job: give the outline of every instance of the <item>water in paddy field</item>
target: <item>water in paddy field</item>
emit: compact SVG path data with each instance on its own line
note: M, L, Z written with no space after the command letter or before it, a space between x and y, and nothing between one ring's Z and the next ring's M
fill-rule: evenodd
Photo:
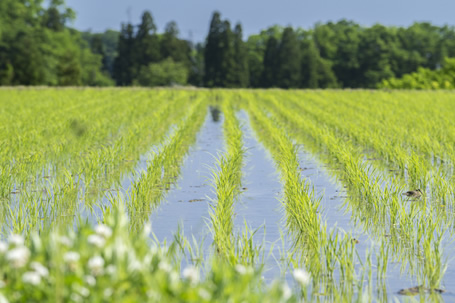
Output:
M344 204L350 200L346 201L349 197L347 192L331 171L314 156L306 151L302 144L299 151L299 161L301 169L301 175L314 189L317 197L321 198L320 210L322 221L327 223L328 230L335 228L344 231L360 242L355 246L358 253L364 263L367 251L371 251L373 264L374 265L380 251L379 243L375 240L374 236L368 234L368 231L364 232L361 226L356 226L355 221L351 213ZM383 285L378 284L375 272L375 266L373 266L373 272L372 279L373 291L383 287L386 291L385 296L380 297L389 301L396 300L401 301L406 301L410 297L398 295L398 292L402 289L407 289L419 285L419 282L413 277L409 277L405 271L401 273L401 262L395 261L389 256L388 267L385 280ZM444 277L441 287L447 291L440 296L448 302L455 302L455 293L449 290L455 289L455 280L450 277L455 277L455 269L449 266ZM381 174L383 180L381 186L384 190L387 174L380 170L375 170L374 174ZM452 250L448 249L444 254L448 257L449 265L453 263L447 252ZM411 201L407 203L416 203L416 201Z
M154 210L150 217L153 232L157 239L161 242L166 239L168 243L173 240L173 235L178 231L179 225L184 236L192 242L193 236L200 245L204 240L204 246L205 250L212 243L212 239L208 226L210 226L209 215L210 202L216 198L215 191L212 184L213 182L212 170L217 169L217 162L218 156L225 150L223 132L223 116L213 111L209 111L205 122L197 136L196 144L190 150L182 166L180 176L175 185L171 188L158 208Z
M254 239L255 244L263 245L265 255L272 254L265 261L265 269L264 276L267 280L271 280L280 276L280 259L287 257L282 255L284 250L286 253L290 247L286 234L283 218L283 209L281 203L282 189L282 185L280 181L280 176L274 164L272 157L258 141L255 136L249 122L248 115L242 111L237 115L241 123L243 134L244 147L246 151L244 158L244 163L242 181L243 191L239 196L234 206L236 215L234 219L235 233L241 233L244 229L245 222L252 231L257 230Z

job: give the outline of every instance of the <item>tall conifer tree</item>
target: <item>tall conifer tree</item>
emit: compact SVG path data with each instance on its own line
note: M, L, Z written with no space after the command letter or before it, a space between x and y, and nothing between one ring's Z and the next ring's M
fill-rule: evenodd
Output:
M242 38L243 34L242 31L242 27L240 23L235 25L234 34L234 46L235 54L236 72L235 70L236 76L236 83L235 81L237 87L242 87L244 88L249 86L249 77L248 60L246 47L244 42Z
M205 71L204 80L205 86L210 87L214 87L221 86L222 82L221 77L221 63L222 59L221 48L221 37L223 26L220 16L220 12L214 12L212 19L210 24L209 33L207 37L206 45L204 51L204 61Z
M264 55L263 66L264 66L262 74L261 86L267 88L277 86L277 82L278 60L278 41L273 35L267 40L266 49Z
M117 85L123 86L127 85L131 85L133 78L133 70L135 63L133 60L133 50L135 38L134 37L134 30L131 24L126 25L122 24L122 27L118 43L118 55L115 60L114 65L114 75Z
M318 66L320 59L320 57L313 40L311 39L305 39L302 43L302 52L301 75L301 87L306 88L318 88Z
M285 28L279 48L278 57L278 86L282 88L295 88L299 87L300 77L300 49L298 41L297 36L292 27Z
M155 24L152 16L149 11L145 11L142 16L141 20L141 24L138 26L138 30L136 36L135 35L133 61L136 69L138 69L142 66L146 66L151 63L157 62L161 59L160 50L160 45L158 35L156 34L157 28Z
M229 21L225 20L223 23L223 29L221 35L221 75L220 75L222 87L237 87L237 66L235 50L234 43L234 35L231 29Z

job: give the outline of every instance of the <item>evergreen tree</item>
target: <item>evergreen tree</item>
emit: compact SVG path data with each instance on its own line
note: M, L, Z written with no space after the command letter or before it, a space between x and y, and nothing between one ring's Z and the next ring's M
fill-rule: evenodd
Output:
M279 87L284 88L297 88L300 83L300 50L298 41L297 36L294 31L291 27L288 27L284 30L281 42L279 46L278 55L278 78L277 83Z
M306 88L318 88L318 76L319 78L318 71L318 67L320 59L319 53L312 39L305 39L302 43L302 54L301 77L301 87Z
M132 53L133 74L132 76L135 77L139 71L142 66L147 66L151 63L160 61L161 59L159 38L156 32L157 29L152 16L149 11L145 11L142 16L141 20L141 24L138 26L138 30L132 45L134 45L134 50Z
M234 45L234 34L232 33L229 21L225 20L223 23L223 29L221 35L221 77L221 87L230 87L228 88L237 87L237 79L238 75L236 74L237 70L237 66L235 50Z
M243 41L242 36L242 27L240 23L235 25L234 34L234 47L235 55L236 71L235 69L236 77L236 86L245 88L249 86L249 77L248 60L246 47Z
M67 53L60 57L57 67L58 83L59 86L68 86L81 85L81 66L74 53Z
M10 43L10 56L12 64L14 68L14 76L11 84L16 85L39 85L44 77L43 73L44 73L41 63L43 62L42 58L42 54L39 49L39 44L37 40L37 36L32 33L21 31L16 35L14 40Z
M200 43L196 44L196 45L192 51L191 60L191 64L189 72L188 83L195 86L204 86L204 46Z
M125 86L126 85L131 85L133 79L135 62L133 56L133 49L135 40L133 27L131 24L123 25L121 31L119 38L118 47L118 55L115 60L114 65L114 77L116 81L117 85Z
M162 58L171 58L175 62L180 62L189 68L190 66L190 61L191 49L190 45L187 41L178 39L179 31L177 25L173 20L166 25L165 31L162 37L160 48Z
M263 70L262 74L261 87L269 88L277 85L277 81L278 63L279 65L278 58L278 40L272 35L267 41L267 43L263 61Z
M220 17L220 12L214 12L210 25L209 31L204 52L204 65L205 69L204 78L204 82L205 86L210 87L221 87L223 83L221 69L222 71L222 48L223 48L221 35L224 27Z
M102 38L102 34L97 34L93 35L91 40L90 43L91 51L95 54L99 54L102 58L102 69L103 71L107 71L109 70L108 65L105 48Z

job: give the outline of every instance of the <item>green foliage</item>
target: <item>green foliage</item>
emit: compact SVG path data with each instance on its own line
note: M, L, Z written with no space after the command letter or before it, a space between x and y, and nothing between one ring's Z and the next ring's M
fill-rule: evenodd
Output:
M236 302L295 302L290 289L277 282L268 287L262 282L261 271L254 269L250 266L231 265L218 258L204 262L208 270L201 279L201 273L205 269L190 264L182 268L180 262L189 246L187 239L181 239L172 243L169 247L150 241L148 227L133 233L128 231L128 220L122 205L114 205L110 209L103 223L93 227L86 223L79 226L77 234L71 230L64 232L52 231L44 235L32 235L31 240L24 243L24 239L18 235L11 236L8 242L0 242L2 249L0 253L0 280L2 284L0 298L1 302L72 302L87 301L100 302L105 301L130 302L223 302L232 300Z
M88 44L83 41L80 33L67 27L66 23L75 17L74 12L65 6L64 1L53 0L47 8L43 7L41 1L19 1L4 0L1 5L7 11L0 14L0 24L3 24L0 36L0 84L5 85L100 85L112 84L108 77L101 72L101 56L91 52Z
M260 85L263 87L273 87L277 82L278 63L278 41L275 37L271 36L267 41L266 47L264 55L263 62L262 77Z
M114 77L116 81L117 85L123 86L131 84L135 75L135 63L133 55L134 53L134 30L133 25L129 24L125 25L123 23L119 38L117 51L118 55L115 60L114 65Z
M423 301L437 301L451 296L437 293L450 278L450 245L455 233L454 226L454 192L453 164L455 160L453 92L441 91L416 92L357 90L335 91L270 90L118 89L23 89L0 89L0 201L0 300L53 302L74 301L91 301L239 302L338 302L389 301L398 290L388 283L391 275L400 270L402 282L421 286ZM208 224L212 226L214 244L199 255L178 231L174 243L156 243L144 223L173 186L207 116L207 108L215 101L223 113L223 126L226 148L212 168L215 194ZM279 256L269 256L283 265L282 273L289 277L294 267L295 292L283 282L263 282L260 269L270 265L260 258L268 253L245 226L243 235L237 236L237 199L248 199L255 189L243 194L242 176L249 169L243 144L245 130L249 123L273 160L282 182L281 195L276 196L276 207L283 215L286 237L293 245ZM311 153L339 183L345 200L336 200L312 188L312 173L302 173L302 152ZM331 226L325 221L328 205L343 208L342 215L354 222L352 234L343 231L344 225ZM423 188L424 194L420 200L409 200L401 194L409 188ZM131 176L131 185L124 196L120 194L125 176ZM143 171L135 171L143 156L150 156ZM453 60L447 60L446 72L455 72ZM239 119L238 110L244 110L250 119ZM87 221L99 224L94 229ZM361 243L354 239L360 233ZM397 262L402 269L392 268Z
M300 75L300 65L295 63L300 61L301 55L296 33L294 31L290 26L284 29L281 41L278 48L278 52L277 83L278 87L285 88L295 88L299 87Z
M244 69L246 62L240 63L244 67L239 67L239 62L236 62L236 58L235 37L231 30L231 26L228 20L222 21L219 13L215 12L213 15L205 48L204 55L204 66L205 70L204 75L204 84L208 87L237 87L239 82L237 72L240 69ZM241 43L238 41L237 56L242 56ZM242 77L245 79L246 75Z
M408 27L396 27L377 24L370 27L361 26L353 21L341 20L337 22L319 23L309 29L293 28L274 25L243 40L241 23L237 24L233 31L229 20L222 20L219 12L214 12L206 41L197 45L180 38L177 24L171 20L160 34L150 11L144 11L139 24L122 24L120 32L109 30L103 33L78 32L67 25L76 17L74 11L67 7L64 0L53 0L44 5L42 0L2 0L0 4L0 85L75 85L106 86L115 84L121 86L137 85L139 77L143 78L149 66L170 58L176 63L183 63L189 83L196 86L214 87L293 88L373 88L384 85L383 80L395 83L398 78L406 77L406 88L451 88L451 76L432 76L427 73L440 69L445 59L455 57L455 28L451 26L436 26L426 22L415 23ZM386 84L391 88L402 84ZM167 79L154 82L167 83ZM407 76L417 72L419 76Z
M246 47L243 41L242 32L242 27L240 23L235 25L234 34L234 59L236 64L234 73L236 77L234 82L235 87L249 87L249 74L247 52Z
M183 85L187 84L188 76L188 70L184 63L178 62L174 62L172 58L168 58L158 63L152 63L147 66L142 67L137 78L134 82L135 85L148 86L162 86L179 85Z
M164 34L162 35L160 44L161 50L161 58L171 58L175 62L179 62L184 64L188 69L190 66L190 62L191 50L190 46L187 41L181 40L178 37L179 31L175 22L171 22L166 25Z
M446 58L442 67L442 68L435 70L431 70L427 68L420 67L416 72L405 75L401 78L392 78L384 80L377 86L380 88L403 89L455 89L455 58Z

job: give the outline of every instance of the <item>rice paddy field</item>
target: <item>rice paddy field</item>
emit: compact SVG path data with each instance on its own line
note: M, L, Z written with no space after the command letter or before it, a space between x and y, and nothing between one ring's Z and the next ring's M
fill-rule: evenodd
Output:
M287 90L95 89L7 89L0 89L0 302L370 302L455 302L454 226L455 94L449 91ZM401 193L421 188L422 197L409 197Z

